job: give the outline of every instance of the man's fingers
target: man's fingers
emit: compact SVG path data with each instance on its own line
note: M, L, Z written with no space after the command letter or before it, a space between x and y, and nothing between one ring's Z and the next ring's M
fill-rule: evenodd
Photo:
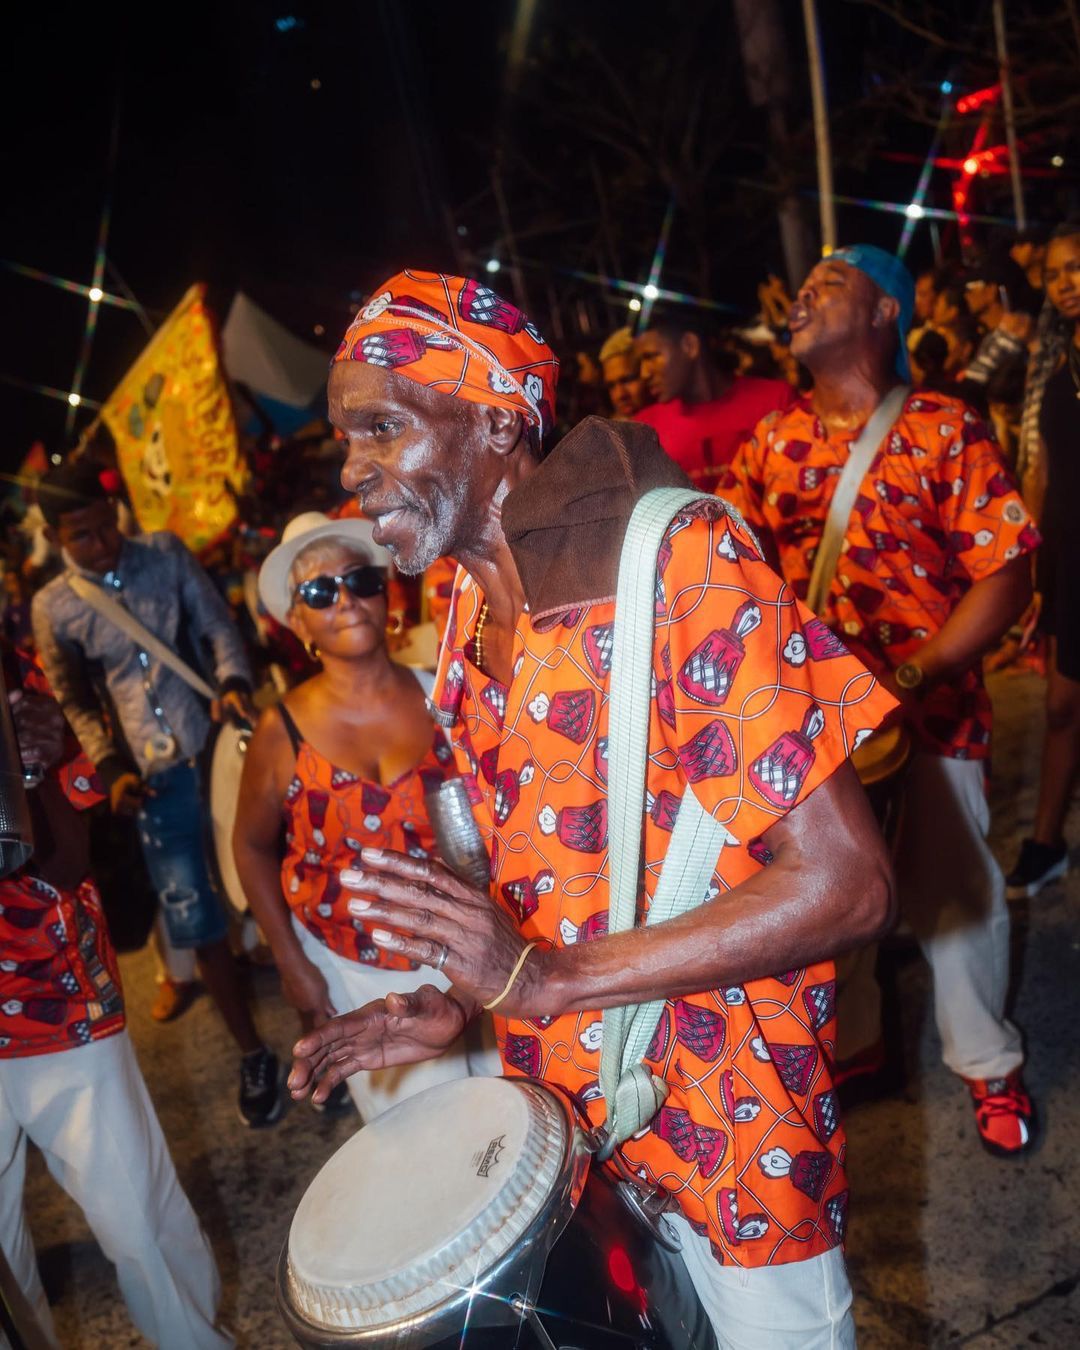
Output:
M364 847L361 851L362 869L365 873L394 876L402 880L428 885L452 895L468 895L471 888L440 862L419 858L392 850Z

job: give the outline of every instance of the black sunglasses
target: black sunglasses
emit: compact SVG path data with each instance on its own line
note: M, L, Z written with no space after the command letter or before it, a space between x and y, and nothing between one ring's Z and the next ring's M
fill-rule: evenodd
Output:
M309 608L318 610L325 609L336 603L342 586L352 595L358 598L370 598L383 593L387 585L383 569L370 565L360 565L340 575L320 575L306 580L298 585L294 593L294 603L298 598Z

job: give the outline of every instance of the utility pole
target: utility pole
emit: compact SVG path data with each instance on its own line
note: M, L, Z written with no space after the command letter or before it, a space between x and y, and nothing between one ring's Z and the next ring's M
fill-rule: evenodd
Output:
M815 0L803 0L803 11L811 85L816 152L822 244L822 253L826 255L834 250L837 243L835 205L833 194L832 163L823 64Z
M993 15L1006 138L1008 149L1015 221L1019 230L1026 229L1026 217L1021 173L1016 139L1014 107L1005 26L1004 0L993 0Z

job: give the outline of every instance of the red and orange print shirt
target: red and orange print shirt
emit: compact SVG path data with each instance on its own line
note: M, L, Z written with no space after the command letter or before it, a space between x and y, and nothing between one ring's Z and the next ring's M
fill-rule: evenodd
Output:
M417 969L414 963L371 942L368 926L350 916L347 906L354 892L344 892L338 876L343 869L360 865L359 852L364 847L391 849L424 858L435 853L434 838L425 806L425 792L454 774L451 751L441 731L435 730L432 746L418 765L386 786L337 768L305 740L300 745L283 806L287 845L281 868L282 893L298 920L318 939L341 956L375 967L398 970Z
M65 1051L116 1033L124 1029L125 1017L119 971L97 888L89 877L73 889L59 889L33 874L32 862L13 875L0 880L0 1058L13 1058ZM47 772L78 811L103 800L103 787L92 764L69 735L69 756ZM46 678L28 655L20 652L17 659L18 683L25 691L52 697Z
M983 421L961 400L929 392L910 395L883 449L874 460L856 498L824 620L876 669L893 668L917 656L919 647L941 628L971 585L1036 547L1040 539L999 451ZM736 503L750 525L769 531L777 544L783 574L797 596L804 598L835 487L856 433L829 435L805 398L791 409L764 417L722 481L719 494ZM926 748L951 758L984 758L989 752L991 708L979 668L932 690L922 702L917 730Z
M719 503L704 502L675 518L660 552L644 844L646 904L654 889L686 783L733 837L719 859L713 904L731 903L726 894L769 862L765 831L833 772L894 703L824 625L810 619ZM669 1084L671 1094L645 1134L622 1148L628 1165L668 1188L723 1262L753 1267L812 1257L842 1240L847 1201L842 1133L829 1071L834 1038L835 979L831 962L668 1002L651 1048L649 1066ZM519 618L509 688L487 677L472 665L474 628L482 597L471 578L459 571L433 704L451 733L477 818L491 849L494 897L513 915L524 935L561 946L594 940L608 929L607 731L614 602ZM553 1019L494 1019L506 1071L558 1081L592 1102L597 1122L605 1115L597 1086L602 1014L585 1010Z

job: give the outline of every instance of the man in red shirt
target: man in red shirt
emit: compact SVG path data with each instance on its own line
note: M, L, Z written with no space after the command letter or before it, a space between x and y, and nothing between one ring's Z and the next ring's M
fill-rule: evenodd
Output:
M714 491L724 466L731 462L739 446L767 413L790 406L795 393L785 381L734 376L720 369L709 352L707 328L696 317L656 316L637 340L641 379L654 403L639 412L635 419L655 428L662 446L701 491Z
M40 1280L23 1204L27 1140L38 1145L52 1174L78 1205L115 1271L133 1321L150 1343L165 1350L226 1350L234 1341L215 1326L220 1284L212 1252L180 1183L127 1034L119 972L97 888L85 868L86 833L78 812L104 798L104 788L88 758L80 753L42 676L28 661L13 657L3 663L9 688L17 692L13 715L24 765L45 774L30 794L36 851L28 864L0 881L0 1248L48 1345L55 1345L51 1313Z
M991 705L982 680L981 659L1023 611L1030 597L1030 553L1040 541L989 430L964 401L938 393L909 391L856 488L835 566L816 605L820 618L900 696L914 748L906 773L894 855L901 907L933 971L935 1012L946 1064L970 1087L980 1139L995 1154L1015 1155L1031 1145L1031 1106L1021 1079L1023 1052L1019 1031L1003 1015L1009 968L1009 924L1003 876L986 841L985 768L990 749ZM797 596L806 598L833 498L857 437L881 401L908 378L906 336L912 310L912 279L898 259L869 245L840 250L814 266L791 309L792 351L815 376L813 395L763 421L741 451L722 491L738 504ZM838 1004L840 1069L868 1071L882 1064L880 1000L869 950L841 972Z

